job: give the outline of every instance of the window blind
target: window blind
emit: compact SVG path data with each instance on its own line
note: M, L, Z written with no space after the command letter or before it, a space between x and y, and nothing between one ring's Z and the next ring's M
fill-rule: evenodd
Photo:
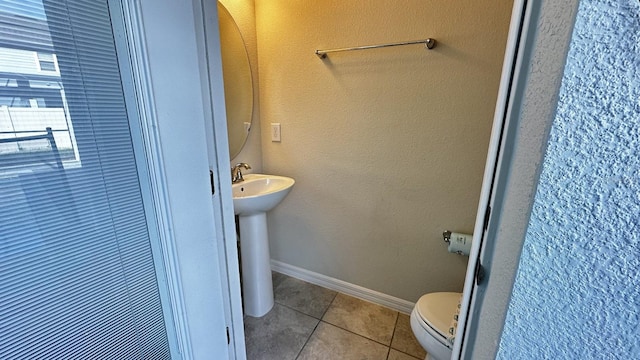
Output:
M171 358L132 143L107 3L95 0L0 0L0 359L156 359Z

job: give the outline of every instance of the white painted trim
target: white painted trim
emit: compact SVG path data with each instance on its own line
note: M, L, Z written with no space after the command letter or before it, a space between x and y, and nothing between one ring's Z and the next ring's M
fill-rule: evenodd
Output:
M463 349L468 338L467 321L476 288L476 268L483 245L486 240L486 235L484 227L486 211L491 204L491 199L496 169L501 153L505 150L502 147L505 124L512 94L512 87L521 37L521 27L523 22L528 20L531 15L531 11L525 11L527 3L525 0L516 0L513 6L499 89L494 116L491 135L485 167L481 192L474 229L474 236L468 262L463 292L462 305L459 316L457 332L451 359L458 359L463 357Z
M193 0L195 10L196 34L198 41L201 73L206 75L201 78L205 119L204 129L207 139L207 148L210 168L213 172L216 189L212 201L216 224L216 234L223 287L227 290L224 297L225 315L230 332L229 358L241 360L246 359L243 313L239 268L240 268L237 244L235 215L233 209L228 138L220 40L218 21L217 2L209 1Z
M500 146L493 165L487 164L495 169L490 179L485 176L479 209L491 205L491 214L487 228L476 249L472 249L473 263L468 269L458 330L452 359L496 358L502 331L532 206L549 130L557 102L557 97L567 52L578 0L559 2L518 0L516 4L525 11L518 14L514 8L511 31L516 31L513 23L519 23L518 34L510 32L504 67L512 67L508 81L502 76L501 89L508 90L507 102L497 103L495 120L502 119ZM475 265L480 260L486 276L478 286L475 280ZM490 190L484 197L485 189Z
M158 234L161 248L162 259L170 301L169 305L174 329L168 333L175 332L177 338L178 354L182 359L192 359L193 355L185 302L174 231L172 225L171 205L167 190L165 168L158 130L158 120L152 87L144 30L143 29L140 2L135 0L120 0L122 17L129 54L129 62L137 104L137 112L143 143L148 176L152 198L154 214L149 216L154 216L157 227L154 231Z
M415 304L411 302L353 284L317 273L272 259L271 264L272 270L304 281L332 290L371 302L400 312L406 314L410 314Z

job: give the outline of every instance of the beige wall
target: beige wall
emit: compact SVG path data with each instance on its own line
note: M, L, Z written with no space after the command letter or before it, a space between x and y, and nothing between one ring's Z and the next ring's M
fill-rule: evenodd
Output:
M467 258L448 253L441 234L444 229L469 233L473 229L512 4L511 0L495 0L479 2L405 0L337 1L257 0L255 5L260 83L260 120L262 129L269 129L272 122L282 123L282 143L271 143L269 131L262 131L262 156L264 172L291 176L298 181L287 199L268 215L272 258L293 265L410 301L416 301L421 294L434 291L462 291ZM430 52L418 45L332 54L323 62L313 52L322 49L419 39L433 37L439 41L438 47Z
M238 26L246 46L247 51L252 72L252 76L254 91L254 102L252 120L252 126L246 143L242 150L231 162L232 165L239 162L245 162L251 165L253 172L262 172L262 166L261 140L260 121L259 81L258 70L258 63L256 37L256 27L254 5L254 0L218 0L229 12Z

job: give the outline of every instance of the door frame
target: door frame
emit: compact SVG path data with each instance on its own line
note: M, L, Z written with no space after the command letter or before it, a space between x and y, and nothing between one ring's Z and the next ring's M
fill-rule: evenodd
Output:
M228 139L226 105L225 100L217 1L193 0L200 62L201 82L205 115L205 130L209 163L216 189L211 198L215 216L220 269L223 274L222 285L225 290L225 315L229 324L230 358L237 359L246 359L246 350L241 289L240 268L235 216L232 199L231 164Z
M145 42L140 19L140 9L128 1L113 1L107 0L117 54L130 129L149 234L160 296L162 303L162 310L172 358L179 358L191 355L186 319L178 315L185 312L181 281L178 272L170 270L177 268L178 261L175 236L171 228L171 213L161 148L159 144L160 136L154 129L157 125L151 82L146 70L148 61L145 51Z
M205 100L208 96L198 84L203 77L200 66L201 56L197 27L199 23L198 10L202 5L202 0L193 0L191 7L179 2L164 0L107 0L111 13L120 66L128 70L131 81L123 81L124 89L135 96L135 110L139 121L132 135L136 148L143 148L142 167L146 167L146 185L151 195L153 214L161 250L160 262L165 271L166 283L158 285L168 290L169 306L162 309L172 317L173 323L167 322L168 332L176 335L177 349L172 349L172 357L187 359L243 358L244 344L240 347L229 344L229 329L240 327L243 341L241 310L239 319L228 316L228 308L241 308L239 284L228 280L226 253L220 253L222 218L215 210L211 202L210 168L217 169L217 158L211 159L208 155L210 137L205 135L207 118ZM231 303L229 292L235 292L239 295ZM233 213L232 203L225 211ZM229 184L228 203L232 199Z
M538 182L550 129L555 115L563 72L579 0L571 0L564 2L516 0L514 4L493 127L474 232L474 238L466 275L461 308L452 359L495 358L497 353L505 318Z
M225 122L217 119L226 119L215 2L192 0L192 8L177 10L179 6L171 6L167 2L120 0L123 4L125 21L133 30L127 34L128 40L140 53L134 54L134 75L140 77L144 109L150 117L143 120L146 144L152 181L158 182L154 188L154 207L158 210L161 233L166 236L164 260L167 270L172 297L172 304L183 358L190 358L209 353L208 357L220 355L221 343L212 340L213 333L220 334L220 323L210 324L211 333L205 335L207 326L194 326L194 311L199 310L207 317L219 319L222 314L222 326L230 326L231 344L226 357L244 359L244 337L231 187L227 177L228 153ZM530 212L548 133L553 116L578 0L572 0L563 4L515 0L489 151L465 284L458 334L454 346L453 358L479 358L483 350L495 356ZM216 241L216 256L207 265L208 277L194 273L192 267L185 266L194 250L181 248L174 227L177 208L172 203L172 186L168 180L166 152L176 149L163 144L162 125L152 123L157 115L158 85L154 84L153 78L160 75L157 67L149 66L150 58L145 51L158 45L162 37L161 26L156 24L150 29L141 20L144 14L145 21L161 12L169 18L177 11L190 12L198 50L198 70L199 76L202 128L209 166L213 171L216 191L209 204ZM207 306L189 304L190 297L200 298L192 284L212 282L220 296ZM518 217L513 223L517 229L509 231L509 206L519 200ZM482 264L485 275L480 285L476 285L476 264ZM485 231L485 211L489 205L492 209ZM546 22L557 27L550 31L539 24ZM501 244L509 242L508 251L499 252ZM550 67L538 72L540 61Z

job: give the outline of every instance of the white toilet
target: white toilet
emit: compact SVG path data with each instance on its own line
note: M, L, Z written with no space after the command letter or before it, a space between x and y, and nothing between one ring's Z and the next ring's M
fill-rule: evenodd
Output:
M458 307L462 293L448 292L438 292L423 295L416 304L411 314L410 321L412 330L417 340L426 351L427 355L426 360L447 360L451 358L452 352L452 345L448 339L450 337L449 330L451 327L454 314L458 312Z

